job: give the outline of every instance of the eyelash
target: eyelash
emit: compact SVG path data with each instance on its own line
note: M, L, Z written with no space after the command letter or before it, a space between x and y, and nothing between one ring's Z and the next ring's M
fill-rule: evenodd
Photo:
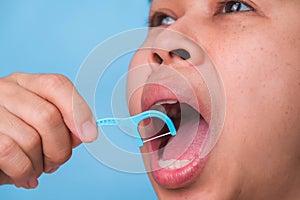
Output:
M217 6L216 11L214 14L214 16L220 14L228 14L242 12L246 12L255 11L255 9L247 3L241 0L235 0L237 1L229 0L224 0L222 1L217 3ZM162 21L167 18L170 18L176 21L176 19L175 19L170 16L166 14L161 12L156 12L158 13L155 13L151 16L150 17L148 21L148 26L151 27L168 26L162 24ZM246 9L248 10L229 11L226 12L226 6L239 6L238 10L239 9ZM236 4L241 4L239 5Z

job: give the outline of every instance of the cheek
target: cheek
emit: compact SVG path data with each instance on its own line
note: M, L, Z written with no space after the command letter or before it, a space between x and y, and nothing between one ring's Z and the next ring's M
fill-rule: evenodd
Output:
M289 49L286 44L282 43L280 39L272 36L261 33L257 37L248 35L232 37L231 43L224 43L213 51L212 56L223 80L226 94L227 104L227 125L232 132L226 134L236 138L236 147L231 148L244 149L244 153L239 150L242 154L254 154L253 159L258 160L257 155L261 156L262 162L267 155L280 155L284 150L290 152L296 152L296 146L299 145L300 138L298 133L300 129L299 122L299 115L300 105L299 101L300 95L299 85L300 75L299 70L295 70L294 66L299 65L299 58L297 58L294 50ZM264 149L264 153L258 151L260 149ZM275 151L278 154L271 154ZM285 138L288 134L289 138ZM239 44L238 46L233 44ZM274 160L278 158L274 157Z

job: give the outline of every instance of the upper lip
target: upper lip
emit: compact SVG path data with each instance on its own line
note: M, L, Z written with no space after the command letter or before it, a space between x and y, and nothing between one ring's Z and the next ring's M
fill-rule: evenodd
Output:
M167 83L167 86L165 85L166 83L162 84L158 82L152 83L147 84L144 88L142 96L142 101L141 103L142 107L142 111L150 110L152 106L156 104L164 101L173 100L177 101L180 103L185 103L191 106L192 107L202 115L203 119L209 122L210 118L209 113L205 112L206 113L201 113L201 110L210 110L210 108L207 108L205 103L200 102L197 100L197 96L194 95L195 91L191 91L191 89L189 88L185 88L175 89L176 85L176 83L171 82Z

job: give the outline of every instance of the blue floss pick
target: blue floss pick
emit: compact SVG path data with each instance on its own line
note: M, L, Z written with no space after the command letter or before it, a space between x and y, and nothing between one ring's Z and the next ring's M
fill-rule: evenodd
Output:
M144 143L163 137L169 135L175 136L176 134L176 129L171 119L165 114L161 112L154 110L148 110L137 115L126 118L108 118L98 119L96 122L97 126L108 126L106 125L115 126L122 126L127 127L134 131L136 133L137 141L138 139L138 144L140 147L144 145ZM139 134L138 126L141 121L148 118L158 118L164 122L167 126L170 132L165 133L151 138L143 141L140 132Z

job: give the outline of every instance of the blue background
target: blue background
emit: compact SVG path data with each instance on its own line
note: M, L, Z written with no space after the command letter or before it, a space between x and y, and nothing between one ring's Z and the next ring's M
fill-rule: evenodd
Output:
M0 76L4 76L14 72L41 73L60 73L65 75L73 81L80 66L89 53L95 46L109 37L123 31L147 25L147 18L149 7L148 0L111 0L107 1L91 0L82 1L76 0L51 0L46 1L36 0L12 0L8 1L0 0ZM51 175L42 175L39 179L40 184L38 188L33 190L19 189L9 185L0 186L0 200L10 200L29 199L34 200L71 199L75 200L84 199L157 199L146 174L130 174L117 171L103 165L96 160L89 154L83 145L74 150L72 158L55 173ZM129 60L124 62L121 69L126 71Z

